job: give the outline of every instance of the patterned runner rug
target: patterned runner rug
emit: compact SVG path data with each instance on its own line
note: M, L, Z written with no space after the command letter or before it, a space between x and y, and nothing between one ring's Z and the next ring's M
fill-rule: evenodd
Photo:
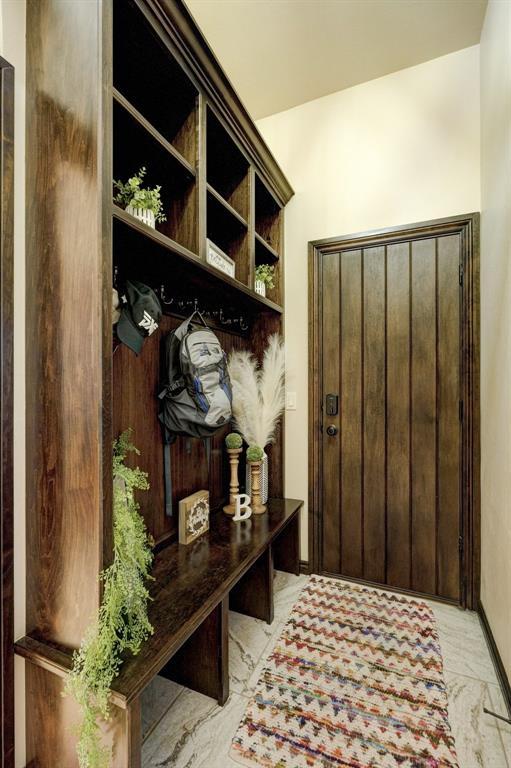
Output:
M447 714L447 699L441 654L434 616L430 608L423 602L328 578L313 576L302 592L259 679L255 693L233 740L230 757L243 765L273 768L458 768L456 754Z

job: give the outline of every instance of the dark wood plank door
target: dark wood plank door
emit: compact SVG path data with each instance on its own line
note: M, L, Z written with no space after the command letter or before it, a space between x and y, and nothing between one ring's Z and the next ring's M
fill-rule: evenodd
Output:
M321 260L322 310L320 338L322 349L322 496L320 562L323 571L460 601L461 474L460 325L461 295L460 278L460 233L323 253Z

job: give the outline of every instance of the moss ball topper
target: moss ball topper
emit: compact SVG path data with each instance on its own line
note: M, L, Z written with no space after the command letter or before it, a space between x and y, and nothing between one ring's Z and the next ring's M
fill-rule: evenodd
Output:
M256 445L252 445L247 450L246 457L248 462L258 462L262 461L264 454L262 448Z
M240 434L233 432L226 435L225 441L227 449L238 449L242 447L243 440Z

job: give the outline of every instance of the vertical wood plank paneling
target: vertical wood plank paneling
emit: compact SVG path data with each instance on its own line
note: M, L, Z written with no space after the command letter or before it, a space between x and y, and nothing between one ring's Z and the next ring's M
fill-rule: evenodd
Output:
M411 463L412 493L412 589L434 595L436 588L436 351L436 262L435 255L436 243L434 239L412 241L411 278L411 326L412 330L411 381L412 456Z
M409 266L409 243L392 244L387 247L387 368L386 383L387 399L386 403L387 419L386 447L387 453L387 548L386 552L387 566L387 583L402 588L410 588L410 438L409 433L410 385Z
M458 553L458 538L460 533L460 428L458 406L460 396L459 361L460 315L460 293L458 275L460 252L460 235L453 235L438 239L438 327L439 331L438 348L438 464L437 577L437 593L444 597L458 600L460 589L460 565Z
M478 215L466 217L456 217L407 228L312 243L312 252L319 266L327 253L335 250L341 264L340 324L323 314L323 333L339 334L340 361L341 425L339 466L341 501L341 540L340 575L359 575L353 560L362 549L362 579L434 595L465 605L464 579L469 584L467 605L473 606L478 583L478 383L478 260L477 249ZM325 483L335 483L335 465L322 472L320 444L313 435L320 427L312 420L310 432L313 441L312 474L315 498ZM320 317L323 311L317 299L323 292L316 282L310 295ZM322 394L313 379L313 406L318 412ZM321 504L316 502L318 528L326 530ZM354 343L359 324L362 328L360 356ZM321 343L315 343L312 370L321 354ZM463 262L465 271L462 289L459 284L459 265ZM360 428L363 437L361 450L355 438ZM466 543L461 555L458 548L460 535ZM459 417L459 402L464 401L464 417ZM359 496L357 470L362 473ZM359 401L357 378L361 376ZM382 550L385 570L381 571ZM383 448L379 447L383 428ZM358 267L354 264L363 251ZM382 506L385 525L381 526Z
M323 490L323 530L322 534L323 568L327 571L335 573L341 572L340 538L341 534L341 505L338 480L340 471L339 436L329 437L326 433L326 425L332 423L339 427L340 417L328 417L323 413L323 471L324 475ZM323 303L322 356L323 393L339 393L340 352L339 347L340 301L340 254L329 254L324 256L322 268Z
M348 576L363 577L363 539L362 534L364 523L362 476L363 466L362 439L362 378L363 374L362 333L363 314L362 303L362 273L361 250L341 253L341 383L340 388L342 400L341 421L341 551L342 572Z
M383 246L363 250L364 267L363 306L364 306L363 351L364 368L363 405L364 475L363 479L364 497L364 579L380 582L385 582L385 379L385 250Z

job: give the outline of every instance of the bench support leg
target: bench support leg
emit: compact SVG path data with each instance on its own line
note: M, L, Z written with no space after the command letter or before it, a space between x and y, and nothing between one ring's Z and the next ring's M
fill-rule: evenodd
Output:
M208 616L168 663L159 673L164 677L217 700L221 706L225 703L229 695L228 652L228 599L226 596Z
M260 556L250 569L230 591L229 604L231 610L245 615L265 621L270 625L273 621L274 614L273 597L273 561L272 550L269 546Z
M273 550L275 568L279 570L297 575L300 573L300 518L297 513L271 545Z

